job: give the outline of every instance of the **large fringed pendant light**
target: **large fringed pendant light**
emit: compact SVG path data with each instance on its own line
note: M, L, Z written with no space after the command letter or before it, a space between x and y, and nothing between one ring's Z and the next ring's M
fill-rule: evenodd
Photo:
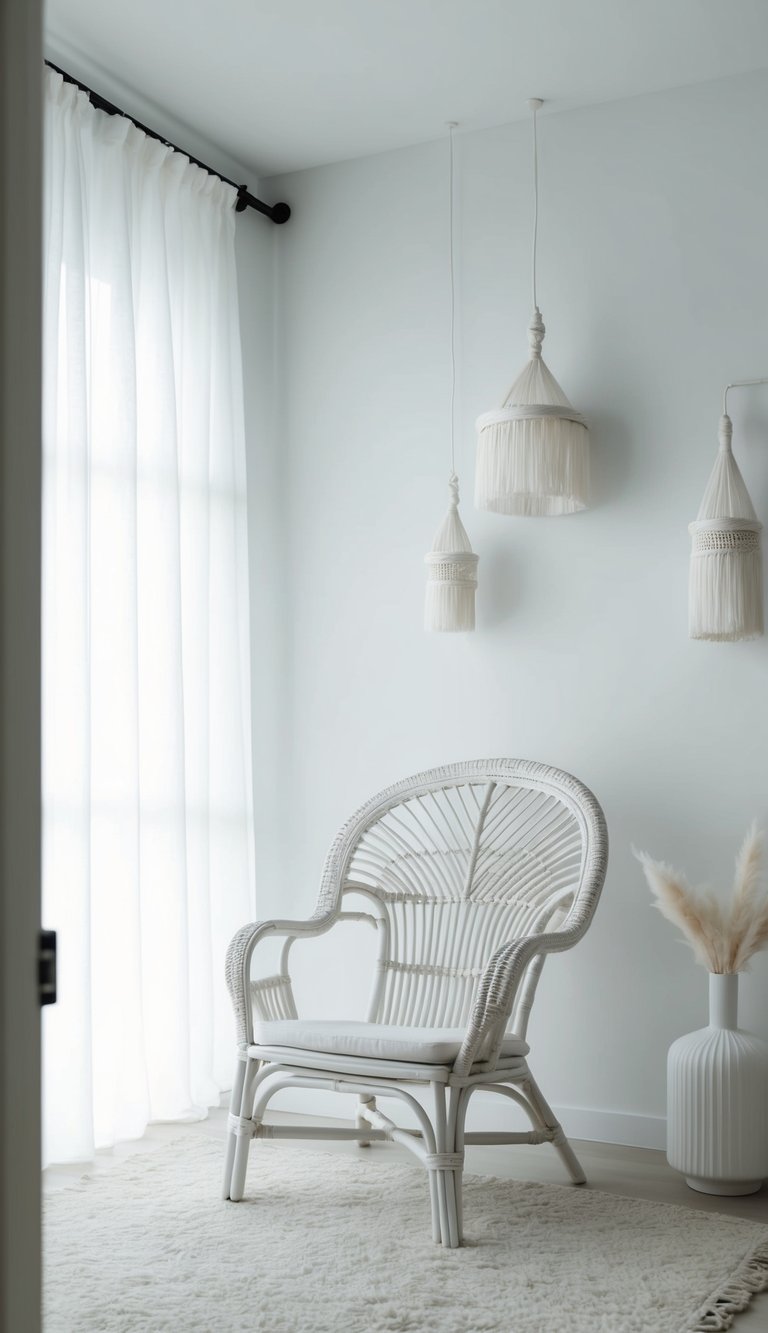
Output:
M510 389L500 409L485 413L477 419L478 444L476 469L475 504L479 508L512 515L540 516L569 514L587 507L589 490L589 444L587 427L581 414L574 409L543 360L540 348L546 331L537 302L536 269L538 221L538 150L536 114L543 100L529 99L533 123L533 163L534 213L532 262L533 314L529 328L530 360Z
M430 552L425 557L427 572L424 627L430 631L469 631L475 629L475 599L478 557L472 550L471 543L458 513L459 495L458 479L455 469L455 390L456 382L454 239L454 122L449 122L449 201L450 297L451 379L450 412L450 441L451 469L449 479L450 504L447 513L434 538Z
M688 526L692 541L689 582L689 637L714 641L736 641L763 635L763 603L761 546L760 539L761 527L739 468L732 451L732 423L726 409L729 389L768 383L768 377L734 382L725 388L719 431L719 450L696 520Z

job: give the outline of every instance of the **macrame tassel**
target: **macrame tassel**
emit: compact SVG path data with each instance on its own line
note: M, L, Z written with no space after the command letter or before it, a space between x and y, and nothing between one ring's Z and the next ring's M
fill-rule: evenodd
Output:
M761 527L742 476L732 452L732 422L725 414L720 421L718 454L695 522L689 525L692 542L689 583L689 637L714 641L734 641L756 637L763 634L762 562L760 544Z
M475 501L477 508L513 515L540 516L573 513L586 507L589 495L589 452L588 433L582 415L575 411L543 360L540 347L546 330L537 307L529 328L530 360L508 393L502 409L481 415L477 421L478 442L476 470Z
M459 493L457 476L453 472L449 479L450 504L446 515L434 538L431 550L425 557L427 572L424 627L430 631L467 631L475 629L475 598L478 556L473 553L470 541L458 513Z

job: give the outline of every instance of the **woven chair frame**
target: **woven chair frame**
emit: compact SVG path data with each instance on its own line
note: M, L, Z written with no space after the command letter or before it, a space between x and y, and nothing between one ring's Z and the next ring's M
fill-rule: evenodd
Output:
M607 835L602 810L592 793L574 777L541 763L503 759L449 765L400 781L366 802L340 830L326 858L317 905L312 916L302 921L280 920L251 923L237 932L228 950L226 976L235 1014L238 1046L224 1178L224 1197L241 1198L251 1137L353 1138L364 1146L378 1138L394 1139L416 1153L429 1172L434 1239L450 1247L462 1243L461 1175L466 1142L553 1142L575 1183L585 1178L564 1133L534 1081L525 1058L502 1055L507 1032L524 1039L544 957L577 944L591 921L607 871ZM341 919L369 923L377 930L379 944L367 1021L430 1031L447 1027L464 1032L454 1064L438 1068L295 1049L267 1052L254 1043L254 1020L292 1020L298 1017L289 968L290 950L295 939L323 934ZM270 1097L283 1086L342 1089L358 1096L355 1130L264 1126L263 1115ZM524 1133L473 1134L463 1131L468 1101L480 1085L513 1100L527 1112L533 1127ZM252 961L259 942L271 934L285 937L278 974L252 978ZM404 1100L420 1125L418 1130L403 1130L376 1108L376 1094ZM420 1084L430 1084L435 1112L431 1121L412 1091ZM346 910L346 897L362 900L364 910Z

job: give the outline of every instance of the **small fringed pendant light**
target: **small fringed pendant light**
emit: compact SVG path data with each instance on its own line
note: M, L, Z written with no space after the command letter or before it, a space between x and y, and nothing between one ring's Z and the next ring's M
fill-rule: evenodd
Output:
M727 413L727 395L731 388L768 383L768 378L735 382L725 388L719 431L719 450L696 520L688 526L692 541L689 582L689 637L714 641L736 641L763 635L763 603L761 546L760 539L761 527L741 473L732 451L732 422Z
M589 495L589 436L583 417L572 406L542 358L541 345L546 331L537 302L536 271L538 219L538 151L536 114L543 100L529 99L533 122L533 159L534 215L532 265L534 310L529 328L530 360L509 391L501 408L481 415L476 422L478 441L476 471L475 504L479 508L511 515L540 516L569 514L586 508Z
M447 513L434 538L430 552L425 557L427 572L424 627L430 631L470 631L475 629L475 599L478 557L472 550L471 543L458 513L459 489L455 466L455 396L456 374L455 335L455 303L453 201L454 155L453 133L456 123L450 122L449 127L449 219L451 373L450 428L451 471L449 478L450 503Z

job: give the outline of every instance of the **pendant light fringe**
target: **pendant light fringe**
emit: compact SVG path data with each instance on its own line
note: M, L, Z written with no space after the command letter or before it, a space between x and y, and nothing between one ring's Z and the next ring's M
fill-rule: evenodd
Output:
M526 421L504 422L491 425L483 430L479 440L476 476L475 504L478 508L509 515L526 516L559 516L586 509L589 490L589 452L585 429L570 422L555 418L540 418Z
M463 585L457 582L446 581L440 582L428 582L425 603L425 631L456 632L473 631L475 627L475 598L476 582Z
M763 614L762 562L760 547L759 523L752 532L744 528L724 529L725 520L720 520L715 528L709 530L702 524L690 524L693 537L689 583L689 634L692 639L726 642L758 637L764 633Z
M718 454L695 521L688 526L692 541L689 580L689 636L694 639L726 642L752 638L763 634L763 595L760 539L761 527L739 468L732 452L732 422L725 413L720 421Z
M478 557L472 550L471 544L458 512L459 492L457 475L453 472L449 479L450 504L445 517L434 537L431 551L426 555L427 577L424 628L429 631L470 631L475 629L475 598Z

